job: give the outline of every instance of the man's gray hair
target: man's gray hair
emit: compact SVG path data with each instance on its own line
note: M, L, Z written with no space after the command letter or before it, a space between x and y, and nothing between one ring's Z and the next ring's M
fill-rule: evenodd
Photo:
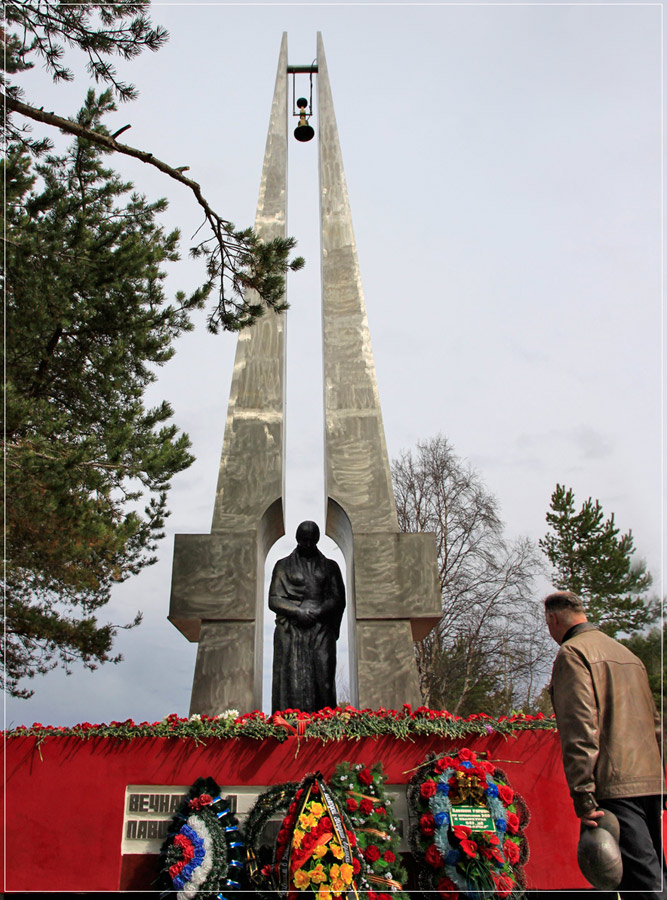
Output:
M578 613L585 613L584 605L579 597L574 593L570 591L558 591L548 595L544 600L545 612L549 612L561 610L565 610Z

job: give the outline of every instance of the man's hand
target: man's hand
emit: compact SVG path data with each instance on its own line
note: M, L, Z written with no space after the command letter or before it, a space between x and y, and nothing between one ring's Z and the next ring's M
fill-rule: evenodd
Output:
M317 620L315 613L310 606L305 604L300 607L296 607L294 614L294 617L298 625L305 628L312 626Z
M605 814L603 810L599 809L594 810L584 814L579 818L582 824L588 827L598 827L597 819L601 818Z

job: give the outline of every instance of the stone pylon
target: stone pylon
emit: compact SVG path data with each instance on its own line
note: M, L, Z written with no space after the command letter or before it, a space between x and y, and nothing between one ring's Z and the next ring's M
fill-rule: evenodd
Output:
M355 239L322 37L317 34L318 108L323 316L323 329L327 532L343 551L347 569L348 618L350 625L350 679L353 701L363 708L400 707L404 702L419 703L420 696L412 641L423 637L437 621L441 608L434 534L404 534L399 531Z
M215 715L230 707L246 711L261 707L264 570L268 549L284 534L284 418L285 316L268 313L239 335L225 429L211 533L207 535L176 535L169 620L191 641L199 641L191 701L190 713ZM283 34L277 72L254 229L265 240L285 236L286 220L288 95L287 37Z
M289 71L317 71L318 88L315 121L319 147L323 329L327 533L342 549L346 561L351 701L362 707L401 707L404 702L420 703L413 644L437 622L441 610L434 534L401 534L398 525L367 318L340 147L321 34L317 36L317 67L288 67L286 35L282 41L256 220L259 237L268 238L285 235L287 164L287 79ZM177 535L169 619L191 640L199 643L190 711L212 715L231 707L243 710L261 707L264 560L272 544L284 533L283 504L284 316L269 314L239 336L211 535Z

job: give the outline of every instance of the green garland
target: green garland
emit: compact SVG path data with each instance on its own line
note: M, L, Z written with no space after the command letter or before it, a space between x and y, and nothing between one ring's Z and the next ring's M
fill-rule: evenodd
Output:
M408 880L399 850L400 838L396 820L391 808L391 799L387 797L384 785L386 780L382 764L378 761L370 768L363 765L345 762L338 765L331 781L331 788L338 795L341 808L345 810L357 837L358 846L369 870L366 878L361 880L360 887L367 892L367 900L389 900L389 895L396 900L408 900L402 888Z
M259 796L248 814L244 826L244 836L246 844L247 860L246 864L248 879L254 890L267 900L274 900L278 885L273 876L271 865L273 861L274 848L262 843L262 837L264 829L269 820L278 814L284 814L294 799L298 786L296 781L273 786Z
M220 739L249 738L255 740L275 739L282 742L298 734L298 740L318 739L324 742L342 739L358 739L388 735L401 739L411 739L416 736L435 736L452 739L464 738L473 735L489 736L495 734L509 736L522 731L556 730L555 718L545 718L542 713L532 716L521 713L495 719L480 713L462 718L441 710L432 710L422 707L414 710L406 703L401 710L358 710L353 707L326 709L310 714L292 710L285 711L278 716L268 716L257 710L241 716L235 709L213 717L195 715L188 719L172 714L158 722L137 724L131 720L106 724L84 722L73 726L52 726L35 723L30 727L20 726L5 733L8 738L35 736L39 743L50 737L76 738L87 740L96 737L110 737L125 740L147 737L163 737L189 739L202 744L209 738Z

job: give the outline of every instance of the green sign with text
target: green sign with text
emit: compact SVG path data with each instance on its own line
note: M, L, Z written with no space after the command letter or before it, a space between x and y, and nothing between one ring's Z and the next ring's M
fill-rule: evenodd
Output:
M450 821L452 827L459 826L467 826L473 831L495 831L495 825L488 809L484 806L478 806L452 805L450 812Z

